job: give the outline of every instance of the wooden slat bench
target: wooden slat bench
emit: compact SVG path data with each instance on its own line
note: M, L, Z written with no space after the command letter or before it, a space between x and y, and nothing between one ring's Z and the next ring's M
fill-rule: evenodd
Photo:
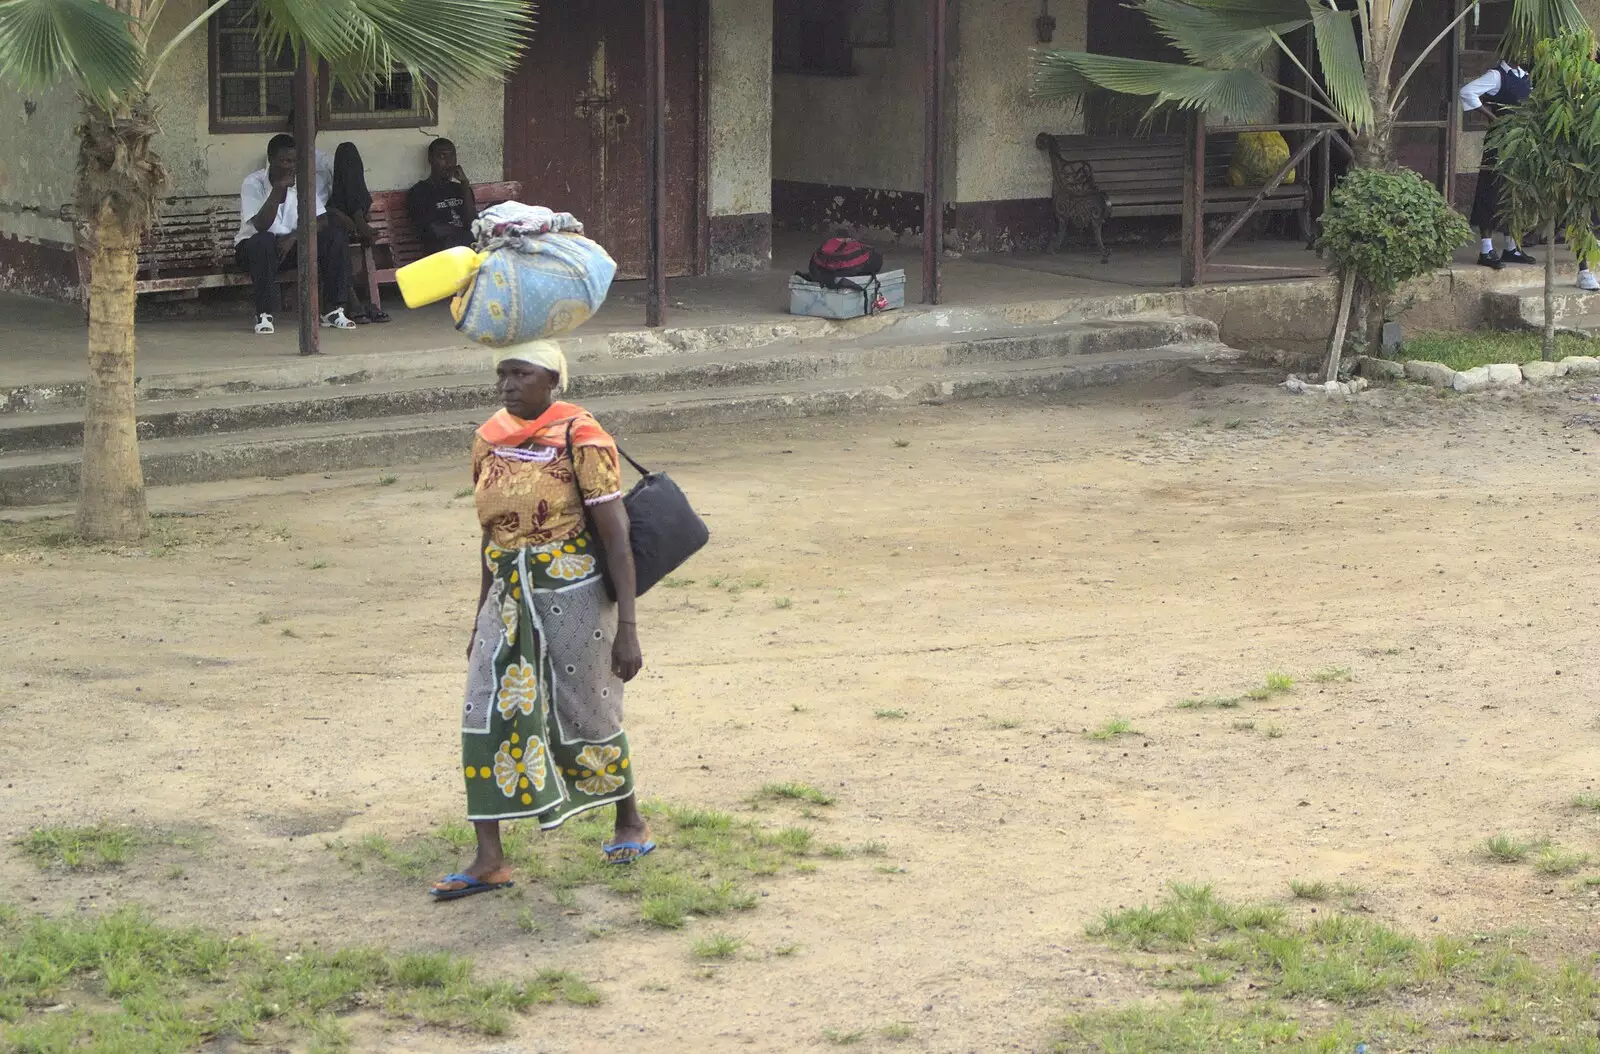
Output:
M1185 167L1185 140L1183 136L1125 137L1039 134L1036 146L1070 164L1088 162L1097 186L1110 202L1112 218L1174 216L1183 215ZM1206 169L1203 184L1203 211L1207 213L1237 213L1248 209L1262 191L1260 186L1231 187L1226 182L1237 135L1213 132L1206 137ZM1312 239L1311 195L1303 182L1279 186L1266 195L1259 205L1261 210L1299 213L1300 232L1309 244Z
M406 190L373 193L373 205L369 212L369 221L376 237L376 247L386 247L384 267L376 267L374 247L366 247L365 254L369 295L374 306L381 308L379 285L385 283L394 284L396 270L425 256L420 234L412 223L406 208ZM505 201L519 199L522 186L517 180L473 185L474 198L479 211Z
M173 197L162 200L154 226L141 245L135 289L137 294L174 293L195 296L203 289L250 286L250 276L235 266L235 240L240 224L238 196ZM373 305L379 305L378 283L394 281L394 270L423 256L420 238L405 210L405 191L374 192L370 218L376 237L375 245L362 248ZM512 181L473 185L479 209L518 197L521 184ZM90 258L80 248L77 255L80 282L87 311ZM291 267L280 274L280 283L294 283L297 274ZM381 250L389 266L380 269L374 263Z

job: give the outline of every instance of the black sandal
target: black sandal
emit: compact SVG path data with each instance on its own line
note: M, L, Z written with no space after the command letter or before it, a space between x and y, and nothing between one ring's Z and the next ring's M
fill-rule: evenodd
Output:
M387 323L391 321L390 315L373 306L369 306L366 313L366 320L372 323Z

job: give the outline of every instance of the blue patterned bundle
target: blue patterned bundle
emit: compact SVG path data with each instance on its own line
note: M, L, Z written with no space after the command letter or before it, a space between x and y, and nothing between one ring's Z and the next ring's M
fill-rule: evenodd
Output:
M604 302L617 267L603 247L582 235L582 225L569 216L513 202L487 210L476 225L481 250L488 254L472 282L452 306L458 330L470 339L496 348L567 334L592 317Z

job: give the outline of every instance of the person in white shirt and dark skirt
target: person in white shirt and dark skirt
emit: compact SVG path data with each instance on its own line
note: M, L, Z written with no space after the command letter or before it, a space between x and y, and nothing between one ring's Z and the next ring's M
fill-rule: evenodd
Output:
M280 300L278 273L293 264L298 226L298 199L295 191L297 151L293 137L279 134L268 143L268 167L246 176L241 188L241 226L235 242L237 264L251 275L254 293L255 333L264 335L274 333L274 316L278 313ZM317 246L321 301L324 306L333 305L321 318L323 326L345 330L357 328L344 311L350 295L351 281L347 236L340 225L326 221L329 188L320 157L316 193L318 242Z
M1493 238L1494 231L1504 231L1505 223L1501 213L1504 182L1498 170L1497 159L1491 151L1485 150L1469 221L1481 237L1479 265L1499 269L1506 264L1535 264L1536 260L1520 249L1517 236L1507 233L1505 252L1496 253ZM1529 97L1532 88L1531 77L1523 68L1501 61L1498 65L1463 87L1458 96L1464 113L1482 110L1492 121L1505 109L1518 105Z

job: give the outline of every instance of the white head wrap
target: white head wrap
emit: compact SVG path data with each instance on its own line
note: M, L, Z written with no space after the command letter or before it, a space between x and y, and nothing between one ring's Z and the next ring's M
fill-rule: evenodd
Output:
M557 342L546 340L536 340L500 349L499 361L515 360L543 368L559 376L556 390L558 393L566 389L569 377L567 358Z

